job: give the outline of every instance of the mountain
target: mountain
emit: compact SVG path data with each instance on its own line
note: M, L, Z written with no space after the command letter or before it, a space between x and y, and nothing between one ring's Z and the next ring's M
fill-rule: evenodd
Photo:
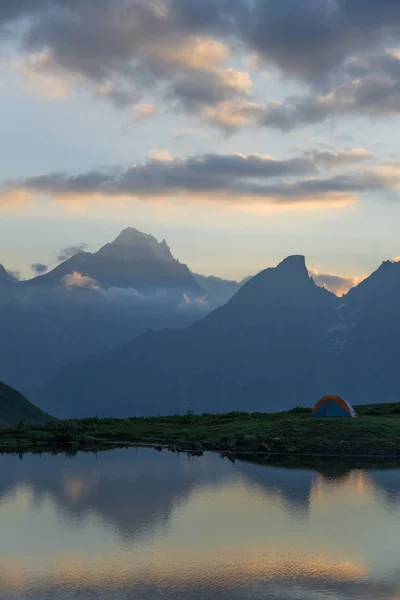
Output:
M16 279L6 270L2 264L0 264L0 305L3 304L11 298L13 297L14 293L18 290L20 286L20 282Z
M233 410L239 407L244 410L272 410L299 405L308 397L311 403L325 392L335 370L331 345L326 333L338 320L338 298L326 290L317 286L309 276L303 256L291 256L275 267L267 269L247 282L226 304L187 328L145 334L114 352L94 356L64 368L46 385L32 392L35 399L44 409L51 409L58 416L125 416L180 412L191 406L196 412Z
M113 242L107 244L95 253L80 252L61 264L51 271L29 281L27 285L40 286L60 283L65 276L77 272L83 276L92 278L103 288L132 288L141 293L148 294L168 290L174 293L190 293L200 295L204 292L186 265L182 264L174 258L165 240L159 243L153 236L141 232L133 228L125 228Z
M330 333L335 352L339 360L340 377L335 388L342 394L358 403L387 402L399 401L400 379L399 361L400 349L400 263L385 261L378 269L341 299L338 315L340 320L336 328Z
M42 383L61 367L88 354L116 349L147 330L157 331L166 327L186 327L212 310L203 298L206 294L187 267L174 258L165 241L158 243L156 238L128 227L113 241L94 253L79 252L44 275L22 282L13 280L4 267L0 268L0 339L8 342L0 345L0 379L26 393L31 387Z
M21 421L35 423L42 423L53 419L52 418L31 403L21 394L12 388L0 382L0 427L5 426L18 424Z
M0 284L7 282L8 283L16 283L17 281L4 267L1 263L0 265Z

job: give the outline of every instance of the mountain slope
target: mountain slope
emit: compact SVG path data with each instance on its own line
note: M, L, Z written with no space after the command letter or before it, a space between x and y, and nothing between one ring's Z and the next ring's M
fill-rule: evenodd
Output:
M166 413L186 410L190 404L198 412L233 410L238 407L248 410L269 410L289 408L324 393L333 369L332 353L326 335L332 323L336 322L338 298L324 289L317 287L309 276L302 256L294 256L287 259L275 268L265 270L245 284L229 302L188 328L146 334L115 352L90 358L60 371L49 384L35 391L33 396L40 405L60 416L107 415L124 416Z
M20 282L16 279L9 273L6 270L2 264L0 264L0 306L5 303L9 301L20 288L21 286Z
M84 276L94 279L104 288L132 288L142 293L153 293L158 290L169 290L181 293L191 293L200 294L204 293L202 289L186 265L182 264L174 258L165 240L159 243L153 236L143 233L133 228L127 228L112 242L107 244L95 253L80 252L51 271L26 283L31 286L40 286L58 283L67 275L77 272Z
M14 425L19 423L20 421L36 423L42 423L53 419L27 400L24 396L12 388L1 382L0 383L0 426Z
M400 371L399 367L400 345L400 263L386 261L372 274L344 297L339 312L340 324L334 334L334 346L340 362L339 366L341 375L337 388L338 392L358 403L389 402L400 401Z
M94 253L79 252L44 275L22 282L13 280L4 268L0 267L0 339L8 342L0 345L0 378L25 392L33 386L41 384L59 368L86 355L118 348L147 330L158 330L168 327L185 327L211 311L210 305L200 299L206 294L187 267L174 259L165 241L158 243L156 238L128 227L114 241Z

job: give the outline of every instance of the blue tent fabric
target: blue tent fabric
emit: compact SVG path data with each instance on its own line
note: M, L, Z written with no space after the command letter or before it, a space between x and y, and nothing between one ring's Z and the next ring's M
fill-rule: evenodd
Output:
M339 397L335 396L328 396L321 399L316 405L312 413L312 417L317 418L326 418L343 417L352 418L357 416L352 406L346 401Z

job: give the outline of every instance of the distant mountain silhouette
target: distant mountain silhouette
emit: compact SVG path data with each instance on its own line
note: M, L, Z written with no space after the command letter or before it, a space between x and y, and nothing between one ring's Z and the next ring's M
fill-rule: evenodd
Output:
M15 293L19 286L19 281L15 278L6 270L2 264L0 264L0 305L10 298L14 292Z
M14 277L7 271L6 270L2 264L0 264L0 283L7 282L11 283L15 283L16 281Z
M7 342L0 344L0 379L26 392L30 387L41 383L60 367L91 353L115 349L147 330L157 330L167 327L185 327L212 310L205 298L206 294L188 268L173 257L165 241L158 243L155 238L128 227L113 241L94 253L78 252L44 275L25 281L16 281L4 268L0 266L0 339Z
M400 263L385 261L377 270L355 288L349 291L339 304L338 314L339 321L335 330L330 334L335 351L339 358L340 377L337 382L336 390L350 399L354 399L359 403L400 401L400 371L399 367L400 345Z
M51 420L52 418L31 403L21 394L14 389L0 382L0 428L9 425L15 425L22 421L36 423L42 423Z
M399 400L400 377L397 358L400 347L400 264L387 261L369 277L341 298L316 285L309 275L303 256L290 256L279 264L239 283L194 274L172 256L167 244L129 227L112 242L94 253L79 252L48 273L25 282L18 281L0 266L0 339L8 341L0 346L0 379L25 392L42 408L57 416L123 416L183 412L191 405L195 411L254 410L278 410L300 405L312 405L320 396L330 393L344 395L352 404Z
M200 294L204 292L186 265L182 264L174 258L165 240L160 243L152 236L141 232L133 228L125 228L113 242L107 244L95 253L79 252L49 272L29 281L28 285L45 285L59 283L66 275L77 272L84 276L92 278L98 282L103 288L131 288L146 294L159 290L168 290L180 293L191 293Z
M94 356L61 370L47 386L35 391L34 397L42 407L51 408L59 416L107 415L130 416L185 411L190 404L198 412L231 410L237 407L248 410L272 410L302 404L307 397L310 403L325 392L330 375L332 350L326 334L338 318L337 312L338 298L323 288L317 287L308 274L303 256L293 256L286 259L275 268L266 269L247 283L224 305L188 328L147 333L115 352Z

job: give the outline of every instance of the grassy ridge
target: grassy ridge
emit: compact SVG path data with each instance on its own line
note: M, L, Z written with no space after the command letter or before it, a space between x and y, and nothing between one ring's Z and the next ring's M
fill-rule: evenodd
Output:
M235 454L246 452L274 455L377 456L400 456L400 403L356 407L358 419L311 419L309 409L300 408L284 413L255 413L235 412L224 414L212 414L196 415L192 414L158 417L122 419L89 419L58 421L30 426L26 425L0 430L0 449L5 450L45 448L67 445L81 447L88 446L101 448L106 445L133 444L162 444L184 449L193 448L218 450Z

